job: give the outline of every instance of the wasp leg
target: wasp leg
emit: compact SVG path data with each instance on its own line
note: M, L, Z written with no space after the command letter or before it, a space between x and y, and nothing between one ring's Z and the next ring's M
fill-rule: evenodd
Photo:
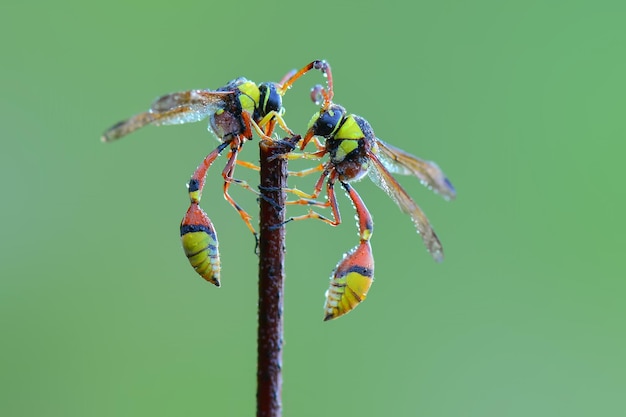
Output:
M320 152L325 150L325 147L316 136L313 136L309 141L313 140L312 141L313 143L317 149L317 152L313 154L316 154Z
M224 180L223 191L225 199L236 209L240 216L255 238L258 245L258 234L251 223L252 217L230 196L229 191L230 185L234 183L260 196L260 193L254 189L245 181L233 177L235 166L237 164L255 170L261 170L257 165L242 161L238 161L237 157L244 144L246 139L252 138L252 131L255 130L262 140L274 141L269 135L274 125L274 120L277 119L280 126L287 131L291 133L278 112L272 112L264 117L258 124L252 119L248 113L244 112L241 114L245 127L244 132L239 136L234 138L230 143L230 150L227 163L222 172L222 176Z
M284 95L294 82L305 74L314 69L322 71L322 72L326 79L327 87L326 91L328 96L327 101L329 106L333 96L333 79L330 66L325 60L315 60L306 65L298 71L289 73L282 79L278 88L279 94Z
M252 138L252 130L255 130L262 140L274 141L261 127L268 127L268 124L274 119L266 117L259 124L255 123L246 111L241 114L245 127L244 132L239 136L235 137L230 143L230 150L227 163L222 172L222 176L224 180L223 189L224 198L236 209L240 216L255 238L258 246L258 234L251 223L252 217L230 196L229 191L230 185L234 183L260 196L260 193L252 188L246 181L233 178L235 166L237 164L259 171L260 169L257 165L242 161L238 161L237 157L244 144L246 139ZM273 127L272 123L269 127Z
M245 161L238 160L237 159L236 164L249 169L256 171L260 171L260 167L259 166L249 162Z
M299 171L289 171L288 174L289 176L300 177L308 176L309 175L323 170L324 168L324 164L320 164L316 166L315 167L306 169Z
M321 184L325 175L324 174L318 182L319 188L317 186L312 194L309 194L295 187L293 188L284 188L283 191L293 194L300 198L297 200L285 202L288 205L313 205L323 207L328 207L329 203L315 201L321 191ZM298 177L302 177L324 170L325 166L323 163L318 166L300 171L291 171L287 174Z
M242 134L243 137L251 139L252 137L252 130L256 131L262 140L274 141L274 139L270 136L272 132L267 133L267 131L262 129L262 127L267 125L272 118L265 117L261 122L263 123L262 126L256 123L248 113L244 111L245 112L240 113L246 127L245 131ZM277 112L272 112L267 116L272 115ZM271 128L273 129L273 124L270 124Z
M227 147L228 143L222 143L204 159L203 163L197 168L188 184L188 190L191 203L189 208L181 223L180 232L183 249L191 264L198 274L208 281L219 287L220 283L220 263L217 234L213 225L208 216L199 206L207 172L210 167L220 153Z
M282 116L284 111L279 112L271 111L262 118L257 124L258 127L262 129L265 128L261 137L270 137L274 130L275 124L278 124L281 128L285 132L290 136L295 136L294 132L287 126Z
M258 196L260 196L260 193L251 186L249 184L247 181L235 178L232 178L232 174L234 171L234 165L233 168L230 173L230 174L231 175L224 179L229 182L238 185L244 189L249 191L253 193ZM248 167L248 163L247 162L243 162L243 164L239 164L239 160L236 160L235 163L237 165L241 165L247 168ZM231 155L229 152L229 157L230 159Z
M324 169L322 174L316 183L312 194L308 194L296 188L287 188L283 191L296 195L300 199L286 202L287 205L304 205L322 207L333 207L333 211L335 214L335 218L337 218L338 210L334 190L334 185L336 174L335 172L328 169ZM303 220L309 218L317 218L331 224L336 225L340 224L332 221L329 222L325 217L311 211L306 215L297 217L293 217L287 220L287 222L295 220ZM328 176L329 178L327 185L327 196L328 198L326 202L321 202L316 200L321 192L323 187L323 182ZM321 165L316 168L325 168L325 165Z
M285 83L297 73L297 69L293 69L288 72L283 77L279 82L278 84L281 85L285 84Z
M316 183L313 194L307 194L295 188L291 189L283 189L283 191L293 193L300 197L298 200L285 202L288 205L304 205L320 207L332 207L333 213L333 219L330 219L310 209L307 214L299 216L292 216L285 221L277 225L276 228L280 227L289 222L310 219L317 219L333 226L336 226L341 223L341 220L334 192L334 183L335 179L332 175L327 184L327 192L328 200L325 202L315 201L321 192L323 185L324 179L329 175L329 171L325 170Z
M332 172L327 182L327 202L320 202L315 200L321 192L323 181L329 174L328 170L324 172L316 184L313 194L309 195L306 194L297 189L292 189L286 190L305 197L295 201L287 202L290 205L305 205L321 207L331 207L333 218L330 219L312 210L311 210L306 214L299 216L291 217L284 222L298 221L308 219L317 219L335 227L341 223L341 218L334 190L334 185L336 178L336 173Z
M330 279L330 286L325 294L326 300L324 309L325 315L324 321L331 320L346 314L352 310L365 299L373 281L374 273L374 262L370 240L373 233L373 220L366 206L356 191L348 184L342 182L342 186L346 190L356 209L359 229L360 244L348 252L335 268Z
M292 152L288 154L281 156L289 160L305 159L310 160L318 160L322 158L327 152L325 148L321 150L316 152L311 153L301 152Z
M228 156L228 160L224 169L222 172L222 176L224 180L223 189L224 198L235 208L246 225L254 236L257 241L259 236L250 221L253 218L230 196L228 191L232 183L238 184L258 194L257 190L254 190L244 181L233 178L234 169L236 164L237 156L243 145L243 137L236 137L231 143L231 149Z

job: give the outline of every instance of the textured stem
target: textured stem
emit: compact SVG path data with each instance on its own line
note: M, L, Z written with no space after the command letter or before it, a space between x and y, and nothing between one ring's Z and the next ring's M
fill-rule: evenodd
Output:
M282 356L283 334L283 299L285 236L285 207L286 195L283 189L287 187L287 159L272 157L290 152L300 137L296 136L282 141L260 141L260 188L261 193L260 204L259 270L258 335L257 402L257 417L280 417L282 413Z

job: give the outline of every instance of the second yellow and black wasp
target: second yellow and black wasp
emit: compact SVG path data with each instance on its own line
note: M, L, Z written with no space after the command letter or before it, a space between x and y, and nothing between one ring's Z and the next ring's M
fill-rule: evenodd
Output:
M229 148L226 165L222 172L224 197L238 212L252 233L257 236L256 232L250 221L251 216L233 200L228 191L231 184L236 183L246 188L251 189L244 181L233 178L236 163L251 168L257 168L252 164L238 161L237 157L246 141L252 140L254 131L264 140L272 140L271 136L276 124L289 134L294 135L283 120L282 97L290 86L300 77L313 69L326 72L326 61L313 61L296 72L289 73L278 83L269 82L258 84L241 77L216 90L192 90L164 95L154 101L149 110L114 125L103 134L102 141L108 142L118 139L146 125L171 125L197 122L209 117L209 129L221 142L216 149L207 155L192 176L188 184L190 205L181 223L180 231L183 248L192 266L204 279L220 287L220 264L217 235L211 220L199 205L208 169L224 149Z
M365 299L373 280L374 262L369 239L373 232L373 223L369 211L356 191L349 183L362 179L366 174L396 202L403 212L409 215L428 250L434 259L439 262L443 260L443 248L425 214L394 177L392 173L416 176L424 184L447 199L455 199L456 191L441 169L433 162L423 160L377 138L370 124L362 117L347 112L343 107L332 102L333 86L330 67L327 67L328 87L315 86L312 93L313 100L322 104L320 110L312 117L307 132L301 141L301 150L313 139L318 151L313 153L289 154L289 158L319 159L328 154L329 160L315 168L305 170L302 174L323 171L311 195L296 189L289 190L301 198L290 204L298 204L331 207L333 219L328 218L312 210L307 214L289 219L296 220L315 218L335 226L342 223L333 185L339 181L356 208L359 229L360 243L342 259L333 272L330 282L330 287L326 294L325 320L334 319L349 312ZM316 201L323 188L325 179L327 199L324 203ZM324 139L324 144L318 141L318 137Z

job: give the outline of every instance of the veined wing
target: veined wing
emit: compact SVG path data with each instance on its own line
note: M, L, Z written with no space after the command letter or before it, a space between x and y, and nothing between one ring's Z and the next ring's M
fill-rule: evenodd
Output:
M225 100L233 92L217 92L209 90L190 90L183 92L179 92L161 96L153 102L149 111L138 114L111 127L102 135L102 141L107 142L118 139L136 130L149 124L160 125L182 124L200 121L222 108Z
M432 228L426 216L420 208L393 177L376 155L370 153L369 156L373 167L369 171L370 176L375 183L381 188L396 202L403 212L409 215L428 250L432 256L438 263L444 259L443 248L436 234Z
M456 196L456 192L453 186L443 172L435 162L423 160L377 138L378 146L380 150L380 160L384 165L388 171L398 174L415 176L427 187L440 194L446 199L454 199Z

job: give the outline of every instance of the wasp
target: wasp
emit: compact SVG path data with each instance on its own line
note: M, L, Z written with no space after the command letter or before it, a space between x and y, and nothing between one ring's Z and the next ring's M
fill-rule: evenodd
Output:
M316 206L331 207L332 219L324 216L311 209L304 215L291 218L287 221L314 218L335 226L342 223L334 188L336 181L341 184L356 209L360 240L359 245L345 255L332 273L329 289L326 293L325 320L334 319L349 312L365 299L373 280L374 262L369 240L373 232L373 224L371 216L363 201L351 184L367 175L395 201L402 211L410 216L428 251L437 262L442 262L444 255L442 245L425 214L399 183L392 174L412 175L418 178L422 183L447 199L454 199L456 195L454 187L436 163L423 160L377 138L369 122L362 117L347 112L345 108L333 102L332 77L330 67L325 70L328 78L326 89L319 85L312 90L312 99L322 107L312 118L299 149L304 150L308 143L313 141L318 150L312 153L296 153L286 156L291 159L301 158L318 159L328 155L328 160L318 166L294 175L307 175L316 171L322 172L312 194L307 194L295 188L288 190L301 198L290 203ZM327 200L323 202L316 201L323 189L325 179ZM323 138L322 144L318 138Z
M190 201L190 205L180 225L180 234L184 251L193 268L206 280L220 287L220 263L217 234L209 217L199 205L208 170L216 159L225 149L229 148L226 165L222 171L224 197L236 210L256 239L258 235L251 223L251 216L229 195L229 188L232 182L254 191L246 182L233 177L236 164L259 170L254 164L238 160L238 155L247 141L252 140L254 131L264 140L273 140L271 136L277 124L292 137L294 133L288 128L283 118L282 97L296 80L314 68L325 73L327 65L325 61L313 61L301 69L287 74L278 83L268 82L258 84L240 77L215 90L199 89L167 94L156 99L147 111L115 124L103 134L102 141L111 142L147 125L172 125L196 122L209 118L209 129L221 143L204 158L193 174L187 185Z

